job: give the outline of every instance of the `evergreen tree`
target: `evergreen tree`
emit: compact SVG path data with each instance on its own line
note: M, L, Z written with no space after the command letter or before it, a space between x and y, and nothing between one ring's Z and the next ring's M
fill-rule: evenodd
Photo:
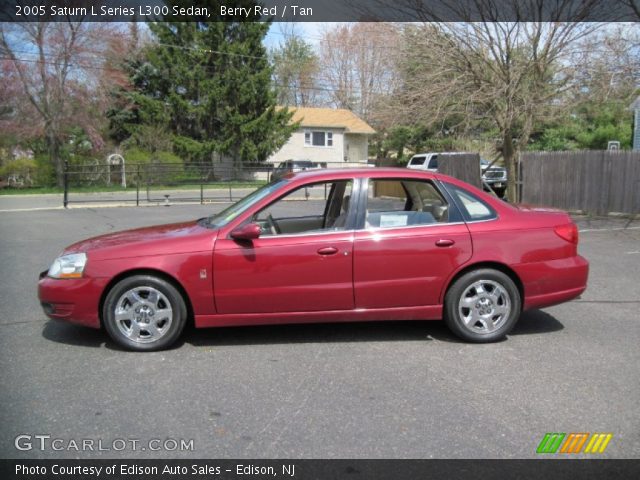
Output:
M172 133L175 153L192 161L212 160L214 153L231 157L236 167L241 168L243 164L263 161L284 144L296 126L288 124L292 114L286 110L276 108L276 97L271 84L272 71L262 41L270 25L253 17L218 18L212 21L219 10L220 1L201 0L184 4L208 7L212 17L189 23L157 22L148 25L156 41L144 50L140 58L131 60L128 66L133 91L125 93L130 105L111 111L111 124L113 136L134 135L146 126L164 126ZM226 6L249 7L255 5L254 1L238 0L234 2L224 2Z

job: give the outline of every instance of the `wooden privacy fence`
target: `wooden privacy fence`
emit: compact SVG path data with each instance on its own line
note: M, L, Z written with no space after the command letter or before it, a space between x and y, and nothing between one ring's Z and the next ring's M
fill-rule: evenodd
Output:
M480 157L478 153L461 153L459 154L443 154L438 156L438 172L447 175L457 178L481 189L482 187L480 161Z
M526 203L555 207L567 210L596 214L618 213L635 214L640 212L640 152L624 151L581 151L579 152L525 152L520 155L520 167L522 186L521 202Z

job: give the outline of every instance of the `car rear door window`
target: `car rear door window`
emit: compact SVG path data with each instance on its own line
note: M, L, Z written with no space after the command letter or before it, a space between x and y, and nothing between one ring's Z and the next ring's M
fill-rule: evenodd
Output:
M449 205L431 181L426 181L403 179L369 179L365 224L365 228L392 228L445 223L449 222Z

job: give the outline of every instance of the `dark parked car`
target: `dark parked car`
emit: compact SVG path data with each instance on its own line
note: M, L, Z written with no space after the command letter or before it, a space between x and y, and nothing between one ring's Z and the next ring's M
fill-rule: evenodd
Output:
M482 179L499 197L503 197L506 191L507 185L507 170L503 167L493 165L488 161L484 159L480 159Z
M505 168L493 165L488 161L484 159L480 159L480 167L483 186L494 191L499 197L503 198L507 187L507 172ZM429 153L420 153L412 156L407 165L407 168L434 172L438 172L438 156L448 155L446 156L465 154L465 152L442 152L438 153L433 152Z
M578 230L566 212L513 206L459 180L436 173L405 169L372 168L307 171L288 175L257 190L221 212L199 220L112 233L79 242L66 248L39 280L39 298L47 316L98 328L103 327L119 345L135 350L155 350L168 347L177 340L190 317L198 327L317 322L444 319L455 334L471 342L487 342L501 339L513 328L523 310L553 305L574 299L586 289L589 263L577 253Z
M274 170L271 177L272 180L277 180L290 173L296 173L301 171L317 169L323 168L327 168L327 162L317 162L309 160L287 160L280 163Z

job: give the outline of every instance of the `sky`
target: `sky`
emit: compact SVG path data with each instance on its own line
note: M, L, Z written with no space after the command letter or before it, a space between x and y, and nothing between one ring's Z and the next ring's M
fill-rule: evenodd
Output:
M273 47L277 47L293 31L305 41L315 47L318 46L322 33L327 29L332 28L337 23L317 22L273 22L264 42L265 46L269 49Z

